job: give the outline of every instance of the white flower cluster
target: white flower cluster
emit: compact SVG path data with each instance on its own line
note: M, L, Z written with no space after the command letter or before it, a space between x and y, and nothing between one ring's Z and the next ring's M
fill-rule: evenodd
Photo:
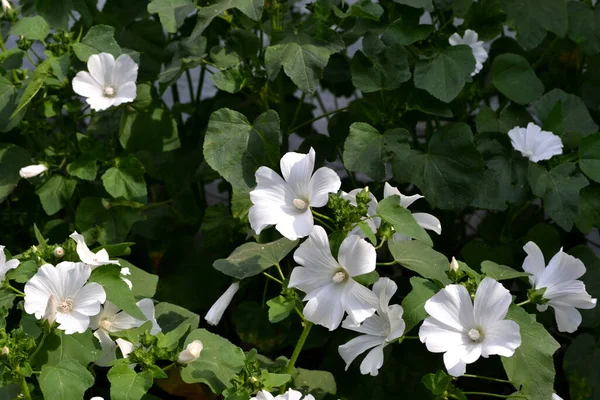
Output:
M356 281L357 277L375 271L377 254L374 246L365 240L361 228L352 229L339 247L337 258L332 255L329 238L324 228L314 224L312 209L324 206L330 193L338 193L341 185L340 179L334 171L324 166L314 173L315 152L311 148L308 154L288 153L282 157L280 165L283 177L267 167L260 167L256 173L257 187L249 194L253 205L249 213L250 224L257 234L267 227L274 226L282 235L291 240L306 237L292 256L298 265L292 271L288 286L305 292L303 316L309 321L332 330L342 327L362 334L339 347L339 352L348 367L360 354L369 351L360 366L361 373L376 376L384 361L384 347L403 337L405 328L402 306L389 303L398 288L389 278L380 278L373 286L372 290ZM520 328L517 323L506 318L512 299L510 292L494 279L486 277L479 284L473 299L464 285L451 284L442 289L424 304L428 316L419 329L419 338L432 353L444 353L444 362L449 373L454 376L464 375L467 365L482 357L493 355L510 357L521 344ZM583 282L576 280L586 272L581 261L560 251L545 269L543 256L535 244L531 242L524 247L528 255L522 267L531 274L530 281L536 290L545 289L539 310L544 311L549 306L554 308L559 331L573 332L581 323L581 316L575 308L593 308L597 302L586 292ZM364 222L376 233L382 221L377 215L377 198L369 192L370 200ZM441 222L431 214L414 213L413 217L425 229L441 234ZM384 198L394 195L400 196L400 205L407 208L422 195L405 196L386 182L384 189ZM219 319L238 286L229 289L219 302ZM337 195L357 206L356 196L361 190L357 189L347 193L341 192ZM449 270L458 273L460 264L453 258ZM411 240L397 233L391 240ZM260 394L255 398L273 398Z

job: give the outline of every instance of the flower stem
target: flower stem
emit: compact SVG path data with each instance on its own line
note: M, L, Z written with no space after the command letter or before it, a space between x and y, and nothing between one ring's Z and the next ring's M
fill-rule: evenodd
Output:
M500 379L496 378L483 376L471 374L463 374L461 377L475 378L493 381L505 383L512 383L508 380Z
M528 300L526 300L522 302L516 304L516 306L522 306L526 304L529 304L531 302L529 298Z
M281 266L280 267L279 263L275 263L275 265L282 280L283 281L285 281L285 276L282 271Z
M317 216L332 223L335 223L335 221L329 217L325 215L321 214L317 212L313 209L311 208L312 213Z
M305 321L303 330L298 341L290 359L287 366L287 374L291 374L298 358L301 352L307 338L313 325L311 321Z
M21 381L21 386L22 390L23 398L27 400L31 400L32 399L28 386L26 379L23 375Z
M320 218L317 216L315 216L315 219L322 225L328 229L333 232L335 231L335 228L334 228L325 221Z
M290 124L290 126L294 126L298 118L304 102L306 94L303 91L302 94L300 98L294 114L292 120ZM291 134L293 131L289 130L287 134Z
M48 335L48 332L44 332L43 336L34 352L33 352L29 358L29 361L32 361L42 347Z
M348 107L344 107L337 109L321 115L310 120L304 122L294 127L288 131L293 132L300 128L313 123L332 114L334 114L338 112L344 111L348 109Z
M264 275L269 278L273 280L282 285L283 283L282 281L265 272L263 272L263 276Z
M395 265L398 263L395 260L394 261L382 263L376 263L376 265L381 266L388 266Z
M376 250L381 248L384 244L386 241L386 240L384 237L379 244L375 247Z
M171 368L176 365L174 361L173 363L172 363L167 366L163 368L162 369L163 372L165 372Z
M17 289L10 285L11 284L6 283L5 287L13 291L14 292L18 295L22 297L26 296L25 295L25 293Z
M402 340L411 339L419 339L419 337L417 336L402 336L401 338Z
M491 393L483 392L463 392L464 395L477 395L493 397L502 398L527 398L522 396L507 395L503 395Z

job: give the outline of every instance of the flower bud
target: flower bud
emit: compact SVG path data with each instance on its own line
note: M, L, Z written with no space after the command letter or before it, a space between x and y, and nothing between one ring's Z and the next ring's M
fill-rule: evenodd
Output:
M1 354L4 355L8 355L10 352L9 348L6 346L4 346L1 351Z
M52 293L48 299L44 315L43 314L42 320L47 320L50 326L52 326L56 319L56 317L58 302L55 296Z
M32 165L24 167L20 169L19 173L22 178L31 178L39 175L44 172L48 170L47 166L43 164L40 164L36 165Z
M12 8L12 7L9 1L7 0L1 0L3 12L6 13L7 11L8 10Z
M186 349L181 352L178 357L177 361L179 364L186 365L194 361L199 357L201 352L203 348L203 343L199 340L195 340L186 346Z
M452 257L452 259L450 263L450 270L454 272L458 272L459 268L459 265L455 257Z
M65 252L63 248L59 246L60 247L56 247L53 251L54 256L57 258L61 258L64 256Z
M206 314L205 318L207 322L211 325L217 325L220 321L226 309L229 305L233 297L239 289L239 282L235 282L229 286L229 287L224 293L213 305Z

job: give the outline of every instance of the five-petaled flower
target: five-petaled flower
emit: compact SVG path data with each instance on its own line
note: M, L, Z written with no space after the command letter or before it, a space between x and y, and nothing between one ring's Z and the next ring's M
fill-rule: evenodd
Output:
M428 350L435 353L444 353L444 362L449 374L453 376L462 376L466 371L466 365L474 362L481 356L486 358L491 355L512 356L521 343L520 328L516 322L504 319L512 301L511 293L499 283L491 278L485 278L478 286L473 304L468 291L464 286L456 284L448 285L425 303L425 310L430 315L423 323L419 331L420 341L426 344Z
M78 94L84 97L93 110L99 111L107 109L112 106L116 106L125 103L132 102L136 97L136 83L138 72L138 66L130 56L125 54L121 55L115 60L112 54L106 53L99 53L89 57L87 64L89 72L83 71L78 72L72 82L73 90Z
M548 303L536 305L539 311L544 311L550 306L554 309L556 321L559 331L571 333L577 330L582 320L581 313L576 309L590 309L596 306L596 299L591 297L586 291L585 284L578 279L587 271L582 261L563 252L562 248L555 254L546 267L543 254L537 245L530 241L524 246L524 250L528 254L523 264L523 269L532 275L528 278L535 289L545 289L543 297Z
M6 255L4 251L5 246L0 246L0 283L3 281L7 273L12 269L13 269L17 268L20 262L16 259L12 259L8 261L6 261Z
M351 340L343 345L339 346L339 353L346 363L346 371L354 359L367 350L371 349L360 365L361 374L376 376L384 361L384 347L401 337L405 329L405 323L402 318L403 310L399 304L389 305L390 300L397 290L397 284L388 278L381 278L373 285L373 290L380 300L377 313L368 318L360 325L355 324L351 319L345 319L341 327L364 334Z
M460 45L468 45L472 50L476 63L475 69L471 74L471 76L474 76L480 72L484 64L488 58L488 54L483 45L485 43L482 41L478 41L478 33L472 30L467 29L462 37L457 33L452 34L449 39L449 43L453 46Z
M55 320L61 325L57 326L67 334L82 333L87 329L90 323L90 317L97 315L101 309L101 304L106 301L106 294L104 288L98 283L86 283L91 274L91 269L83 263L61 262L55 267L49 264L42 265L37 272L26 284L24 290L25 296L24 309L29 314L34 314L37 319Z
M331 169L324 166L313 173L315 160L315 151L311 148L308 154L289 152L280 159L280 167L283 178L270 168L262 166L256 172L257 187L249 193L253 205L248 213L251 226L257 234L270 225L274 225L279 232L288 239L293 240L307 236L311 233L314 223L311 208L323 207L327 204L329 193L334 193L338 191L341 185L340 177Z
M552 158L553 156L562 154L563 143L560 137L550 132L544 131L534 123L529 123L526 128L515 127L508 132L513 148L521 153L525 157L534 163Z
M301 265L293 269L290 279L289 286L299 289L307 293L303 300L308 302L304 308L304 314L307 320L333 330L340 325L345 311L355 323L359 323L372 316L378 307L379 301L376 295L370 290L356 282L353 278L373 271L376 263L376 251L374 247L356 235L349 236L341 243L338 254L338 261L332 256L327 235L324 229L319 226L315 226L308 239L300 245L294 254L294 260Z

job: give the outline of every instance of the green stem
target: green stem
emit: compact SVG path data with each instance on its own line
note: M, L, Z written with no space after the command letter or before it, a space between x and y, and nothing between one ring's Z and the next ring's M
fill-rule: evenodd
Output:
M395 260L390 262L384 263L376 263L376 265L381 266L388 266L395 265L398 263Z
M29 358L29 361L32 361L42 347L48 335L48 332L44 332L44 333L40 342L35 350L31 355Z
M311 207L312 214L320 218L328 221L335 224L335 221L329 217L325 215L321 214L317 212L313 209Z
M287 366L287 374L291 374L298 358L301 352L307 338L313 325L311 321L305 321L304 328L294 350L289 362Z
M403 340L410 339L414 339L419 340L419 337L417 336L402 336L401 340L402 339Z
M201 66L201 70L199 78L198 87L196 92L195 103L196 101L196 106L200 103L202 91L206 68L203 66Z
M176 365L174 362L172 363L167 366L163 368L162 369L163 372L165 372L169 369Z
M491 393L483 392L463 392L463 394L468 395L477 395L493 397L500 398L527 398L522 396L507 395L503 395Z
M11 290L17 294L18 295L24 297L25 295L25 293L17 289L10 285L11 284L6 283L5 287Z
M23 398L27 400L31 400L32 399L28 386L26 379L23 375L21 381L21 386L22 390Z
M497 382L508 383L512 383L508 380L500 379L496 378L483 376L471 374L463 374L461 377L475 378L493 381Z
M302 107L303 106L306 94L303 91L299 101L293 116L290 126L294 126L298 118L301 111ZM292 131L288 131L288 135L292 133Z
M337 230L334 228L324 220L315 215L314 217L317 222L322 225L326 228L333 232Z
M529 304L530 302L529 298L528 300L526 300L522 302L516 304L516 306L522 306L526 304Z
M282 285L283 283L282 281L265 272L263 272L263 276L264 275L269 278L273 280Z
M0 32L0 50L1 48L3 52L6 52L7 50L5 46L4 39L3 40L3 36Z
M333 114L347 110L350 107L343 107L326 113L312 119L304 122L290 129L289 128L289 132L293 132L300 128L313 123L321 119Z
M384 244L386 241L386 240L384 237L379 244L375 247L376 250L381 248Z
M280 263L275 263L275 265L277 269L282 280L285 280L286 279L284 274L283 273L280 265L278 264Z
M188 85L189 94L190 98L190 102L193 102L195 99L193 87L193 84L191 76L189 69L186 69L185 72L186 78Z

